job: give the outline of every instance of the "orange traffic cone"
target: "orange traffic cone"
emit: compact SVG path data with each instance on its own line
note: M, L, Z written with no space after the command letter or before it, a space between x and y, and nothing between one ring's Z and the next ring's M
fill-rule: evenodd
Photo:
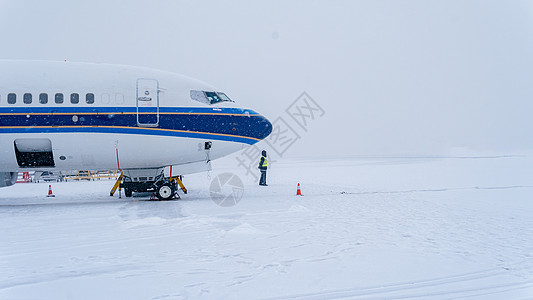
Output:
M55 197L55 196L52 191L51 185L49 185L49 189L47 197Z
M297 191L296 195L298 195L302 196L300 186L300 185L298 182Z

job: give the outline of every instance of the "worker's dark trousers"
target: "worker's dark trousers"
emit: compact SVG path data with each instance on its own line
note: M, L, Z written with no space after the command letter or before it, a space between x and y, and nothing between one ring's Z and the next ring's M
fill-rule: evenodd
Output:
M261 177L259 183L259 185L266 185L266 170L261 170Z

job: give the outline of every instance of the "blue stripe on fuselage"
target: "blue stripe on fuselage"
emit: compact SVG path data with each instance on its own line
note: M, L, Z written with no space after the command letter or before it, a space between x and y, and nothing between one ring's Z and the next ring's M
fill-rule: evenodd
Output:
M218 109L189 107L171 108L160 108L159 126L154 128L138 127L137 120L136 107L119 108L115 107L19 107L9 108L3 107L0 111L0 133L36 133L89 132L135 134L188 137L193 138L201 138L230 141L253 144L267 136L271 130L270 122L252 110L246 110L235 108L222 108ZM72 121L75 114L78 121Z

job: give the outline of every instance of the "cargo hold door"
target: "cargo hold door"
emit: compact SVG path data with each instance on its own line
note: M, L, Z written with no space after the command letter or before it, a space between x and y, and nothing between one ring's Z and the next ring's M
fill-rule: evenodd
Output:
M159 123L159 85L157 79L145 79L141 78L137 80L137 90L136 94L137 114L137 125L140 127L158 127Z

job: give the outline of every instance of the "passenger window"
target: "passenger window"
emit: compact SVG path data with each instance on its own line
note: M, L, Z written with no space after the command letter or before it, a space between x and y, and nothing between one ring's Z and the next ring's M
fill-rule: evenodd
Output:
M79 94L75 93L72 93L70 96L70 102L73 104L78 104L79 102Z
M47 104L48 102L48 94L46 93L43 93L39 94L39 100L40 104Z
M117 93L116 95L115 93L115 103L120 105L121 104L125 103L124 102L124 95L122 94Z
M56 93L55 96L55 103L58 104L62 104L64 101L64 97L62 93Z
M86 103L89 104L94 104L95 98L94 94L92 93L87 93L86 96Z
M109 104L110 102L110 95L108 94L102 94L101 98L101 102L105 104Z
M30 93L25 93L23 96L23 103L26 104L31 104L32 102L32 94Z
M15 104L16 102L16 94L14 93L9 93L8 96L7 100L8 104Z

